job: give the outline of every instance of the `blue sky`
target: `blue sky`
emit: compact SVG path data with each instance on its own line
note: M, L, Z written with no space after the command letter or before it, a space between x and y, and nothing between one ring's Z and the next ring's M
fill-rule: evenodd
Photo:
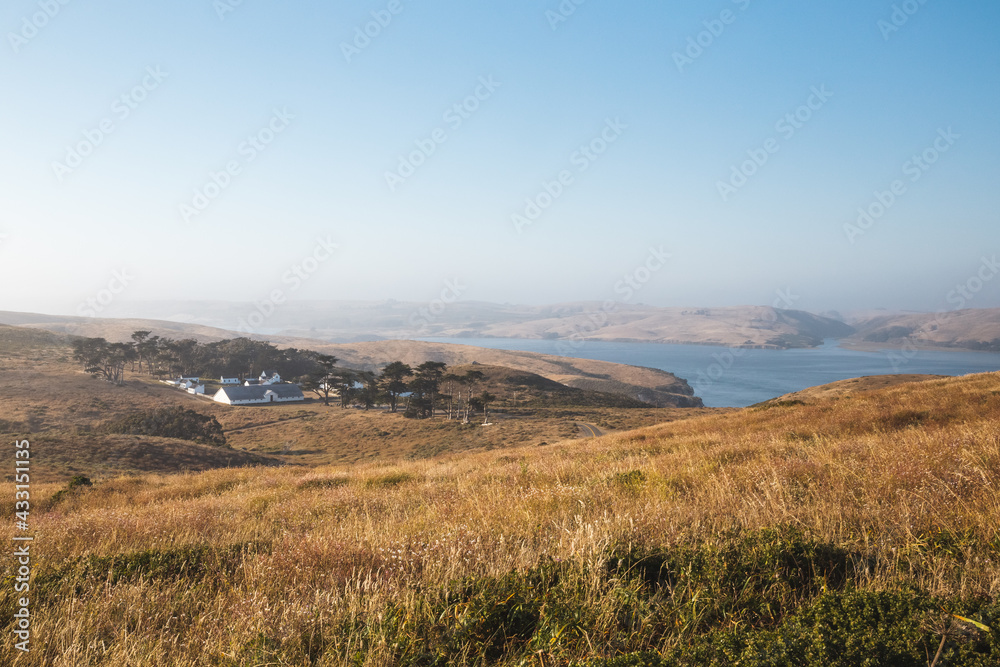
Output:
M345 3L184 0L159 3L10 0L0 10L0 222L1 308L70 314L111 283L117 295L104 314L126 314L129 301L193 299L257 300L279 289L287 299L432 300L449 280L459 280L463 299L527 303L615 299L614 285L662 247L672 258L631 299L663 306L771 304L780 290L807 310L886 308L946 310L948 294L997 252L1000 161L1000 7L994 2L785 1L479 2L384 0ZM1000 280L983 284L968 306L1000 307ZM282 278L305 260L308 280L294 284ZM859 209L882 214L858 227ZM926 153L934 164L915 165L910 158ZM400 172L400 158L420 166Z

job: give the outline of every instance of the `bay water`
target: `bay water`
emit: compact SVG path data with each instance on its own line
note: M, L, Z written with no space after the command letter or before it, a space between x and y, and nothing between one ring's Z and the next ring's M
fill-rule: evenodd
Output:
M744 407L791 392L840 380L872 375L883 375L896 373L945 375L952 376L1000 370L1000 353L953 350L933 351L890 349L875 351L861 351L844 348L831 338L818 348L781 350L759 349L733 349L713 346L669 344L589 341L571 343L553 340L489 338L423 338L432 342L464 344L494 349L526 351L597 360L662 369L687 380L707 407Z

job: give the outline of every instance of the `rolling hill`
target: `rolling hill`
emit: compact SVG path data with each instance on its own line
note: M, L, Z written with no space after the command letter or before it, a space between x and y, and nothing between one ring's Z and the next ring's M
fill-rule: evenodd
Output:
M756 306L713 308L666 308L621 304L607 310L599 303L574 303L545 306L517 306L458 301L431 318L427 305L391 301L383 302L296 302L285 305L266 321L271 334L251 336L301 346L301 341L354 342L441 337L462 339L474 345L474 338L490 337L559 340L593 340L717 345L730 347L791 348L816 346L825 338L839 338L849 345L864 348L909 345L924 348L984 350L1000 351L1000 309L971 309L939 313L916 313L873 311L858 312L844 320L835 314L829 317L798 311ZM252 304L186 302L130 304L129 309L148 318L100 319L22 313L0 312L0 323L36 327L59 333L125 339L133 330L146 329L164 337L188 337L205 342L231 337L239 322L255 309Z
M953 311L945 313L896 313L863 318L853 324L857 331L848 339L851 343L870 346L899 346L908 345L920 348L951 348L1000 352L1000 308L988 309L972 309Z

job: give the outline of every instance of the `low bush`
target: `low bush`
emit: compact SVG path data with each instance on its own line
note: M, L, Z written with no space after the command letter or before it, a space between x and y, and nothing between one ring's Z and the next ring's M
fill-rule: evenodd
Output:
M225 446L227 442L221 426L215 417L180 407L165 408L131 413L122 418L104 423L99 430L104 433L117 434L140 435L181 439L211 445Z

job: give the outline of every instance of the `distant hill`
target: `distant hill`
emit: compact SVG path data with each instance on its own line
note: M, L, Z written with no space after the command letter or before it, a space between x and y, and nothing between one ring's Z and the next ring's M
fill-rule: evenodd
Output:
M452 303L410 303L390 300L381 302L289 302L270 315L264 325L271 334L341 342L437 337L474 338L491 337L545 339L568 339L699 344L769 348L809 347L819 345L824 338L841 338L853 333L852 327L837 319L799 311L760 306L708 308L662 308L638 304L579 302L537 306L525 306L467 301ZM213 328L236 330L255 310L253 303L199 302L128 303L128 314L163 321L195 323L205 328L196 331L200 335L212 335ZM38 325L43 319L15 322Z
M20 327L0 324L0 351L6 354L23 354L48 352L57 349L65 348L71 340L70 336L56 334L41 329Z
M901 346L905 344L922 347L954 348L1000 352L1000 308L990 309L970 309L937 314L933 313L913 313L878 315L855 322L856 333L848 340L858 344Z
M697 344L753 348L785 349L817 346L826 338L840 338L853 334L853 328L840 321L804 312L761 306L714 308L654 308L642 306L622 306L609 314L588 307L575 308L558 316L520 323L503 323L484 328L480 335L498 337L564 339L577 335L585 340Z
M1000 351L1000 309L971 309L938 314L877 310L859 311L842 316L832 311L823 315L759 306L708 308L660 308L642 305L615 304L607 309L597 301L540 306L523 306L462 301L431 310L431 305L391 301L378 302L287 302L266 320L267 333L249 337L302 347L307 340L349 344L390 340L440 337L461 339L474 345L474 339L487 337L562 340L588 340L693 344L776 349L812 347L831 337L861 347L914 346ZM129 313L143 317L98 319L0 311L0 324L37 327L61 334L107 337L112 340L126 340L133 330L143 329L172 338L188 337L204 342L229 339L254 309L253 304L222 302L155 302L129 304Z
M194 324L132 318L88 318L72 316L59 316L31 313L0 311L0 324L18 327L29 327L70 336L93 337L103 337L113 342L127 342L133 332L139 330L149 330L155 335L177 339L190 338L204 343L228 339L234 337L233 333L225 330Z

